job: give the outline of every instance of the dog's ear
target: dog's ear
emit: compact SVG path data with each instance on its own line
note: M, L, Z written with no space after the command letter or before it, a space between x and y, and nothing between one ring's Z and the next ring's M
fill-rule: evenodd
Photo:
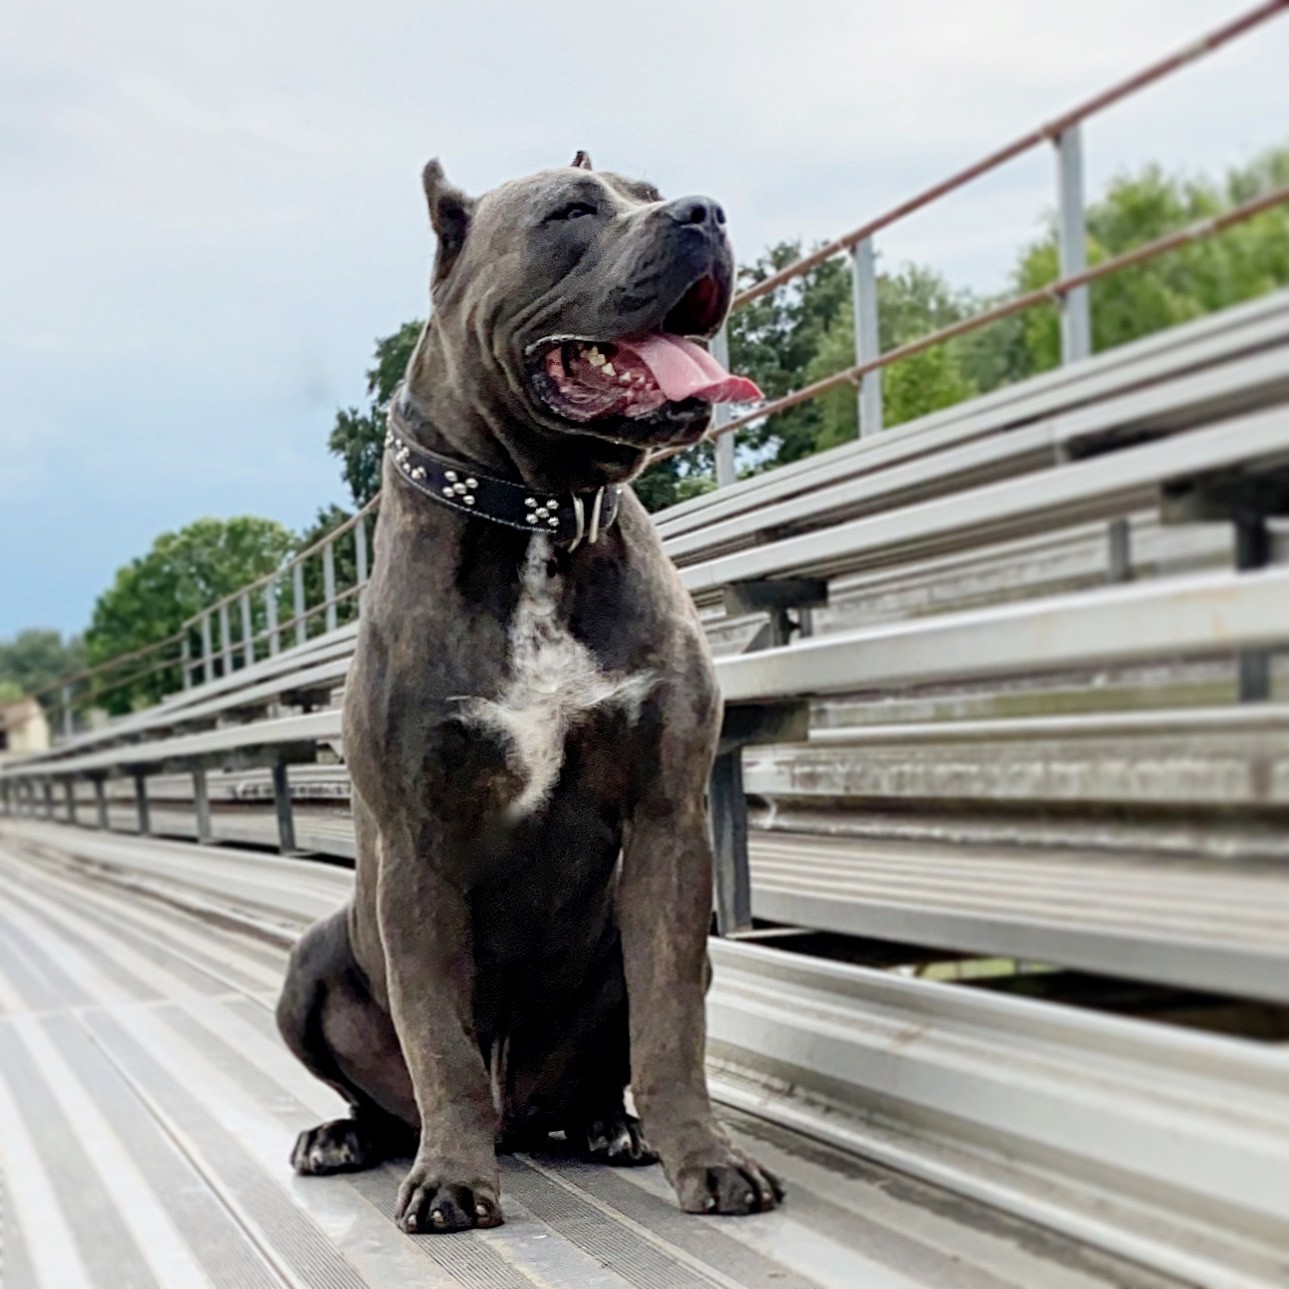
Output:
M578 150L575 155L570 165L574 168L578 168L592 171L593 167L589 153L583 150Z
M447 275L460 252L465 240L475 205L474 201L447 180L440 162L434 158L423 167L422 180L428 206L430 221L438 242L433 276L436 282Z

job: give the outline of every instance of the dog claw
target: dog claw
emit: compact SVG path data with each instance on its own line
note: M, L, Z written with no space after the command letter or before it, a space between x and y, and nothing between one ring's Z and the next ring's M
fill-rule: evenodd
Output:
M395 1213L395 1221L406 1232L439 1234L500 1225L504 1222L499 1203L494 1199L495 1183L480 1180L467 1183L446 1181L446 1175L470 1176L475 1170L457 1166L450 1170L416 1163L401 1187Z
M682 1208L689 1212L740 1216L773 1210L784 1199L784 1190L778 1178L733 1146L723 1145L706 1158L692 1156L678 1171L674 1180Z

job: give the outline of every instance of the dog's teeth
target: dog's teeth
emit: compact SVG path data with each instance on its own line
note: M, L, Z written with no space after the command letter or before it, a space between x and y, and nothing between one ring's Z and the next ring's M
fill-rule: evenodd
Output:
M634 378L631 373L623 372L618 378L620 383L625 384L631 384Z
M598 367L604 366L607 360L597 347L592 346L586 353L587 358L591 365Z
M609 376L614 376L616 371L611 362L605 361L603 364L601 369L604 375Z

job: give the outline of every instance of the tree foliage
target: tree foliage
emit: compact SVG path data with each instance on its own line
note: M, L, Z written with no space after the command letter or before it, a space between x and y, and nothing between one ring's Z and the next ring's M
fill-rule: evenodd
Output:
M228 520L204 519L157 538L149 552L119 569L111 587L97 599L84 643L91 666L177 634L185 621L218 600L277 569L295 546L295 537L276 521L247 516ZM120 687L102 688L96 701L109 712L122 713L154 701L180 683L177 667L157 673L139 676ZM234 614L232 635L237 639L241 620ZM215 647L219 648L217 619L213 627Z
M36 628L21 631L12 639L0 642L0 701L9 701L3 695L13 698L37 693L85 668L85 645L75 636L64 639L57 630Z
M341 471L357 509L365 505L380 489L381 463L389 402L402 379L424 324L417 319L404 324L393 334L376 341L374 364L367 372L367 392L371 401L366 409L350 407L338 411L328 442L329 450L342 460Z
M1196 240L1179 249L1113 275L1090 287L1093 349L1101 351L1255 297L1289 282L1289 208L1279 206L1213 237ZM1204 219L1289 182L1289 148L1271 151L1247 166L1231 170L1221 182L1173 177L1154 166L1114 181L1103 198L1087 209L1088 261L1095 264ZM1060 359L1059 315L1053 307L1028 312L1023 321L1024 347L1028 361L1026 374L1055 367ZM1050 226L1043 237L1024 252L1014 277L1017 291L1037 289L1059 276L1055 228Z

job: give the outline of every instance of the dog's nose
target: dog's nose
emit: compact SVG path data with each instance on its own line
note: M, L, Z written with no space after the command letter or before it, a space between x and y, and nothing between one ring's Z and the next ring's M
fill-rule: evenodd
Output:
M721 206L710 198L699 196L691 196L672 201L667 208L668 214L676 223L720 226L725 224L725 214Z

